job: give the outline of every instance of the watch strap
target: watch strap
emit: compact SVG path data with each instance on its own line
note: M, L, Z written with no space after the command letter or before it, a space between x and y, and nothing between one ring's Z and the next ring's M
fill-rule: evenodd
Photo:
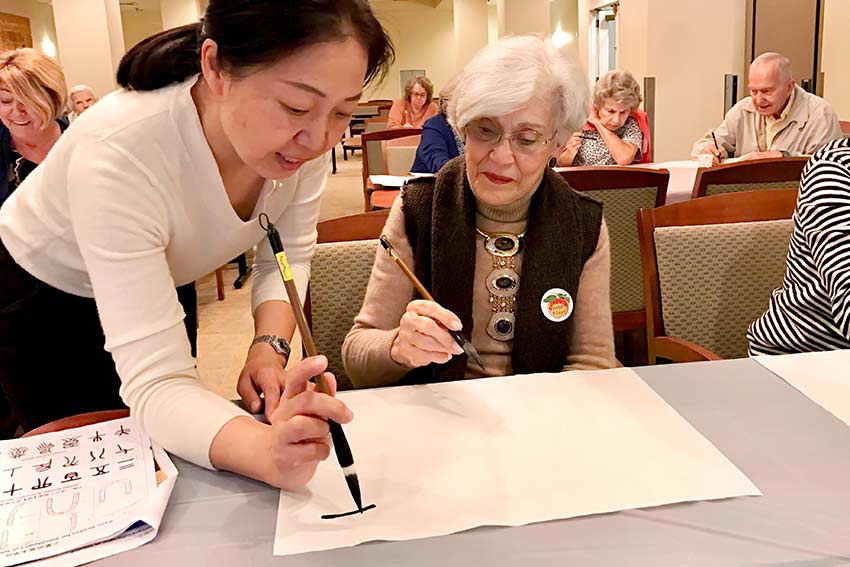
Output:
M250 346L261 342L270 344L278 354L288 359L291 352L291 348L288 341L281 337L274 335L259 335L254 338Z

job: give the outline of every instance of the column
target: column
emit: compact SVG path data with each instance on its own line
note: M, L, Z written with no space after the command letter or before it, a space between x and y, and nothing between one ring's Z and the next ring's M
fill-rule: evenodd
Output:
M163 29L169 29L196 22L201 18L202 12L198 0L160 0L160 9L162 17Z
M550 0L497 0L498 25L499 37L532 33L542 34L546 36L550 35Z
M99 98L116 89L115 74L118 64L124 52L124 45L120 14L119 0L63 0L53 2L53 10L59 58L69 86L82 83L91 86Z
M486 0L454 0L453 13L453 20L456 58L456 71L460 72L479 50L488 44L488 9Z

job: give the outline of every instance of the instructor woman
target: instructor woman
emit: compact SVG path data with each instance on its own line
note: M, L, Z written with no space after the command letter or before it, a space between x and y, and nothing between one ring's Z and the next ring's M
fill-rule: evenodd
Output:
M393 48L366 0L211 0L201 23L169 30L145 40L126 53L117 73L122 90L107 97L78 120L0 211L0 383L24 429L76 413L128 406L153 439L169 451L203 466L233 471L285 489L305 484L329 452L328 417L345 424L353 416L338 399L309 390L306 380L325 369L324 357L308 358L287 372L283 368L295 321L258 217L263 212L278 226L300 293L305 293L316 235L316 223L327 170L326 152L340 139L366 83L386 72ZM193 281L254 245L258 245L253 301L256 338L249 351L237 388L250 409L259 410L262 391L271 425L263 424L200 385L174 287Z

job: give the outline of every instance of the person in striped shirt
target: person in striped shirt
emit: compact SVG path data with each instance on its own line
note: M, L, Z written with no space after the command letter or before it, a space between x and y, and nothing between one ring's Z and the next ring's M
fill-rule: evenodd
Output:
M794 228L790 244L786 270L782 286L773 292L768 310L751 324L747 332L750 355L780 354L832 350L850 348L850 138L841 138L826 145L813 156L803 172L796 209L793 216Z

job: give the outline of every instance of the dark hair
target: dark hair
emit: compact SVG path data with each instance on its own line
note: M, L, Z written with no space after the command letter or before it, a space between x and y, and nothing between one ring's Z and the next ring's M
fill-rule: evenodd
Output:
M239 77L272 64L306 46L353 37L366 48L368 61L365 83L384 77L394 57L393 45L366 0L210 0L202 21L162 32L140 42L126 53L119 64L117 80L122 87L142 91L154 90L184 80L200 72L200 48L205 38L213 39L218 47L219 62L226 71Z

